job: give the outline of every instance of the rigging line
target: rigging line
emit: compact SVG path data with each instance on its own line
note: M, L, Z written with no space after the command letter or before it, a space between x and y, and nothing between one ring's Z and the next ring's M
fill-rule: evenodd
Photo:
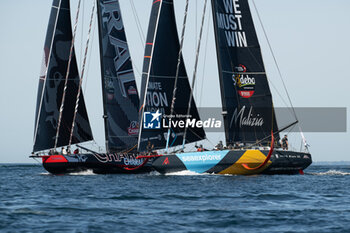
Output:
M82 82L83 80L86 62L86 61L88 54L89 45L91 33L92 26L94 17L95 7L95 1L94 0L90 21L88 35L85 51L81 74L78 90L76 101L75 109L72 124L72 126L70 130L69 147L71 144L75 126L75 122L78 110L80 97L81 93Z
M152 60L155 46L154 46L156 39L156 35L157 37L159 23L160 19L160 15L162 8L163 1L160 1L160 3L157 16L156 25L156 26L153 37L152 44L151 58L149 64L147 72L147 76L145 88L145 92L144 96L143 103L140 109L141 115L140 114L141 118L139 124L138 146L138 150L140 147L141 139L143 123L143 119L144 111L146 104L146 100L147 94L146 96L148 86L149 84L150 74L153 58Z
M281 100L286 107L288 107L288 105L285 100L281 94L278 90L278 89L268 77L266 76L269 82L270 85L271 83L271 85L279 96Z
M42 105L44 97L45 88L47 79L47 74L50 63L50 59L52 52L53 45L57 27L58 19L60 12L62 0L60 0L57 11L57 13L55 21L54 30L52 34L52 38L50 46L49 56L47 58L47 65L46 62L45 52L44 54L44 58L43 58L46 65L44 80L41 96L40 103L38 110L36 122L35 126L35 130L33 142L33 146L35 144L38 132L40 116L41 112Z
M190 113L191 104L193 97L193 93L195 86L195 82L197 74L198 63L202 37L204 24L205 20L205 16L207 4L207 0L205 0L203 11L201 26L199 37L197 45L198 45L196 52L196 57L193 75L191 89L191 91L188 106L188 108L186 116L188 116ZM187 127L185 127L184 135L183 138L183 142L182 146L184 149L185 144L187 131Z
M195 46L194 49L194 53L196 53L197 44L198 26L198 2L199 1L195 0L195 31L194 42ZM196 90L196 98L197 96L198 98L198 94ZM197 83L196 83L197 85L199 84ZM195 88L196 89L197 91L197 88Z
M198 28L197 30L198 24L198 0L195 0L195 48L197 48L197 42ZM196 51L197 50L193 51L196 52Z
M286 103L285 98L283 98L283 97L277 88L269 77L266 73L266 70L264 64L260 64L257 59L256 57L250 49L249 47L248 49L249 53L250 53L258 65L264 70L265 70L265 74L267 79L269 83L274 89L278 95L279 95L280 99L286 107L290 106ZM293 110L295 109L291 108L292 110L289 109L289 111L290 111L292 115L296 115L293 112ZM261 53L261 49L259 45L259 47Z
M289 106L286 102L282 95L281 94L272 81L267 74L266 77L269 83L274 89L279 96L284 105L287 107ZM265 73L266 75L266 70L264 64L260 64L257 59L256 57L248 47L248 50L256 62L264 71L265 69ZM293 110L288 110L290 111L292 115L294 115ZM261 53L261 49L259 45L259 47Z
M211 144L212 147L216 146L215 145L210 139L206 138L205 140L210 144Z
M87 67L86 76L85 80L86 80L84 84L84 88L85 89L82 91L86 93L87 83L89 75L89 71L91 66L90 67L91 62L92 48L90 48L88 58L89 56L88 60L88 64ZM96 28L97 22L96 24L96 20L94 20L93 25L93 29L91 43L91 47L93 46L94 42Z
M202 103L203 90L204 84L204 80L207 57L208 43L209 32L210 20L208 19L207 31L206 40L205 48L204 61L202 77L201 87L200 91L199 104L200 108L202 105L201 105ZM209 18L210 16L212 14L209 14Z
M290 129L289 128L294 126L300 122L296 121L292 123L273 133L274 135L277 134L278 134L286 130L286 129ZM253 147L255 145L257 145L262 142L270 138L272 136L270 135L268 136L267 136L263 138L258 141L256 141L253 145L252 143Z
M78 21L79 17L80 8L81 0L79 0L78 5L76 17L72 38L71 44L69 57L67 70L66 74L64 87L63 94L61 102L60 110L57 128L56 134L55 141L54 149L56 150L57 146L60 128L64 106L65 99L67 87L68 85L68 81L70 70L70 68L72 57L74 47L74 43L76 34Z
M175 103L176 98L177 84L179 73L180 66L181 62L182 52L184 41L185 32L187 19L188 12L189 0L186 0L186 3L184 16L182 29L180 46L179 50L177 67L176 71L176 75L175 77L173 93L171 107L170 116L169 120L170 122L174 111ZM169 126L168 132L166 146L166 152L168 151L170 136L170 128Z
M285 99L278 90L277 88L267 74L266 77L269 83L270 84L271 84L273 88L274 88L276 92L279 96L285 106L287 107L290 106L286 103ZM256 57L248 47L248 50L254 59L255 62L264 70L265 70L266 70L264 65L265 64L260 64L257 59ZM293 111L291 111L291 112L294 116ZM260 51L261 53L261 49L259 46ZM265 71L265 75L266 73L266 71Z
M139 18L133 0L130 0L130 2L134 19L136 24L142 48L145 49L145 41L146 41ZM134 69L140 77L141 76L142 76L140 71L136 64L133 62L132 61Z
M139 35L139 37L141 41L142 46L145 47L145 41L146 41L143 30L142 31L142 27L137 13L136 8L134 4L133 0L130 0L130 2L134 18L134 20L135 20Z
M258 10L254 0L252 0L255 10L257 13L258 18L261 26L263 30L265 38L266 38L269 48L274 60L274 62L278 71L279 75L286 93L294 114L294 116L296 119L296 120L298 119L294 108L289 94L285 83L280 69L276 58L270 42L263 24Z
M83 48L82 44L83 46L84 30L84 26L85 10L85 1L83 1L82 6L82 12L81 16L82 14L81 21L82 21L81 24L82 25L81 32L81 36L80 51L80 61L79 63L82 68L82 64L83 60L82 62L83 52Z
M195 135L198 139L203 140L207 139L207 137L206 136L202 137L198 134L197 134L195 130L191 129L187 129L193 134L194 134L194 137ZM177 113L176 112L172 113L176 115ZM175 134L177 133L173 130L173 131ZM183 138L185 136L184 134Z

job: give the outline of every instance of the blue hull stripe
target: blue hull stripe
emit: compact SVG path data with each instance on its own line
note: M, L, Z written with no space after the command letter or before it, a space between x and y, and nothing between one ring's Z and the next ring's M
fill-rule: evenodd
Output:
M188 170L193 171L199 173L203 173L207 171L216 165L227 155L229 151L225 150L226 151L212 151L198 152L184 153L176 154L178 158L182 161Z

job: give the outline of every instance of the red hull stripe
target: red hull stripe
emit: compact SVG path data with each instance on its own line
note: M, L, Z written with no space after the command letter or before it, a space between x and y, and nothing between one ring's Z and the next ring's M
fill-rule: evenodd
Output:
M62 155L53 155L49 156L46 156L42 157L42 162L45 163L68 163L68 160Z
M162 0L157 0L152 3L154 4L161 1Z

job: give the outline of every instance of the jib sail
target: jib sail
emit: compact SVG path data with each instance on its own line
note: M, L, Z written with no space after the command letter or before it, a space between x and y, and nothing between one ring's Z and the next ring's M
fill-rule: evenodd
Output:
M98 4L99 31L100 41L100 47L103 97L105 126L105 131L107 151L116 152L132 148L137 146L138 130L139 126L138 121L138 115L139 99L131 59L124 29L120 7L118 0L97 0Z
M139 150L144 151L149 141L153 145L155 149L162 149L166 146L169 118L165 117L170 115L175 79L178 61L178 56L180 48L174 12L173 0L162 0L153 2L145 52L141 89L141 108L140 121ZM174 110L174 115L186 115L191 90L182 56L180 65ZM171 127L171 133L169 143L169 147L174 146L181 145L183 140L184 128L175 127ZM186 139L187 143L194 142L205 138L205 131L201 128L188 128ZM198 112L194 101L192 101L189 120L193 119L200 120Z
M67 71L71 45L72 41L72 32L69 0L54 0L53 3L44 48L44 55L41 76L40 74L36 112L36 116L34 136L34 146L33 151L41 151L55 147L55 140L60 108L62 101L65 79ZM79 76L75 54L73 50L64 106L60 130L58 136L57 147L65 146L69 144L71 130L79 84ZM76 123L72 139L72 144L88 141L93 139L90 125L83 96L81 93L76 119Z
M227 145L237 142L242 142L253 143L267 137L271 134L271 130L278 131L273 105L272 98L265 70L260 47L249 7L248 0L212 0L212 6L218 58L219 73L226 138ZM278 136L275 137L278 142Z

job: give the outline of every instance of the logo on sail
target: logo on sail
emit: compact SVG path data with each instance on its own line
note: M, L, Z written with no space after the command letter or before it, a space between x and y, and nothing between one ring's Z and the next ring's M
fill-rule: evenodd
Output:
M137 121L133 121L130 124L129 128L128 126L128 135L131 136L137 136L139 132L139 123Z
M233 81L239 95L243 98L248 98L252 97L255 91L255 87L256 81L255 83L255 78L246 74L247 70L246 66L245 66L241 64L239 66L235 67L235 72L232 77Z
M144 112L144 126L143 124L144 129L160 129L161 127L161 114L158 109L157 112Z
M134 86L130 86L128 89L128 95L137 95L137 90Z
M239 124L240 129L241 128L246 126L247 127L262 127L264 124L264 119L259 113L255 114L254 115L253 107L251 106L247 115L245 115L246 106L244 106L239 110L240 109L236 108L233 114L231 119L230 126L231 127L235 124L236 126L238 122Z

